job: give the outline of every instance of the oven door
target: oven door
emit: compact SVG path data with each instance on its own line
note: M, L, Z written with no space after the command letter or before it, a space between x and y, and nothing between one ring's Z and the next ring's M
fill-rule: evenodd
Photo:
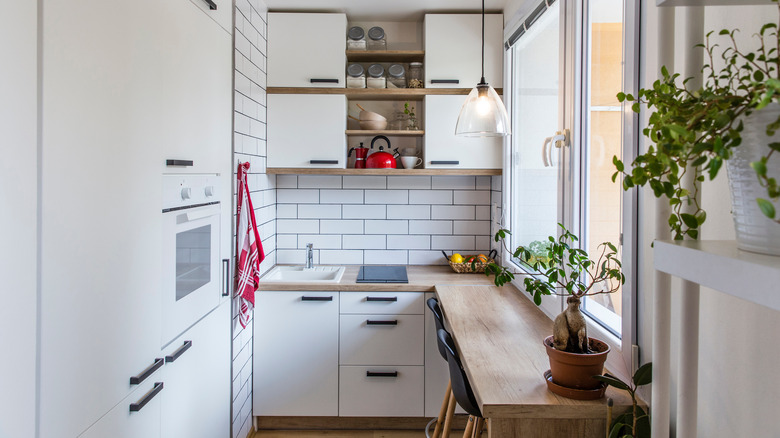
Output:
M220 304L220 274L219 270L220 252L220 203L208 205L198 206L163 213L162 286L162 345L165 346Z

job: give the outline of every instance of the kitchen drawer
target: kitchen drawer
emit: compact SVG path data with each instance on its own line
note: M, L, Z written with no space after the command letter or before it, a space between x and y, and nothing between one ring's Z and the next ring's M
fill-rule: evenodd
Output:
M369 366L340 366L339 415L343 417L352 416L361 416L418 417L423 416L424 388L424 366L416 366L374 367Z
M424 301L422 292L341 292L340 301L340 314L424 314Z
M340 365L424 365L424 315L379 315L361 314L359 315L340 315Z

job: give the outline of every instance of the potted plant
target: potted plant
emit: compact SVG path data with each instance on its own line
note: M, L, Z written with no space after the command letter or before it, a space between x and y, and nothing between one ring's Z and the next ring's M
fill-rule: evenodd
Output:
M780 184L780 158L772 156L780 154L780 139L774 136L780 126L780 40L777 23L767 23L757 34L759 48L751 52L742 51L737 44L734 31L723 30L715 37L711 31L702 46L709 61L703 68L704 84L699 90L687 88L688 80L679 82L679 74L670 74L666 68L662 68L662 78L656 81L650 89L640 89L637 95L618 93L619 101L633 102L632 108L637 113L643 105L652 111L644 134L655 144L636 157L629 168L616 157L612 158L617 170L613 176L613 182L621 174L624 189L649 185L655 196L668 198L672 210L669 223L675 239L698 238L700 227L707 217L696 197L700 184L707 178L714 179L725 162L732 190L733 210L739 248L772 254L780 254ZM717 37L728 40L723 49L710 40ZM716 60L724 66L717 68Z
M616 292L625 281L617 254L617 248L610 242L599 244L600 252L596 260L590 259L587 252L574 246L578 238L559 223L562 232L558 238L550 236L544 245L535 242L527 247L521 245L511 253L523 266L527 276L524 280L525 289L532 296L535 304L540 305L544 295L567 296L567 308L554 319L553 335L543 341L550 359L552 385L547 384L553 392L570 397L597 398L603 395L601 383L592 376L602 374L609 348L606 342L588 337L585 319L580 309L583 297ZM501 286L515 278L514 274L505 267L495 263L489 263L485 270L486 275L494 277L494 284ZM505 240L510 231L502 229L498 231L494 238L508 250Z
M612 399L608 400L608 418L609 438L627 437L636 438L651 438L651 424L650 417L644 407L640 405L637 396L638 387L650 384L652 381L652 363L646 363L637 369L632 378L628 383L608 374L601 376L595 376L596 379L619 390L627 391L632 400L632 405L629 410L610 421L612 414Z

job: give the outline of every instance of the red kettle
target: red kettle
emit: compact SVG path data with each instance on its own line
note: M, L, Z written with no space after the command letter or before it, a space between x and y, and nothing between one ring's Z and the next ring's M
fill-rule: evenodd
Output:
M396 159L399 155L397 151L393 154L384 151L383 146L379 146L378 151L371 154L367 157L366 162L367 168L397 168ZM371 148L373 151L375 140L381 139L385 140L389 151L391 147L390 142L386 136L378 135L371 140Z

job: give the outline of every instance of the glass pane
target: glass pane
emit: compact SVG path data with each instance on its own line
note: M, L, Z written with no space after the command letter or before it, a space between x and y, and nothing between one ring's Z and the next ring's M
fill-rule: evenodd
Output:
M543 149L545 138L553 136L559 128L559 92L560 88L559 73L560 56L559 43L559 2L555 2L513 46L512 146L513 164L511 175L512 198L511 202L512 234L511 247L515 248L519 245L542 248L541 243L546 241L548 236L557 236L558 210L559 200L562 193L558 178L558 150L550 144L548 149Z
M613 155L622 158L622 111L615 95L622 90L623 0L590 0L588 15L589 39L586 70L588 74L587 93L588 98L585 125L587 132L584 146L585 174L584 191L585 208L583 213L585 249L594 257L598 257L600 243L611 241L621 252L622 218L622 188L619 182L613 183L611 177L615 170L612 161ZM621 329L622 289L615 293L599 295L588 298L584 304L585 311L619 337Z
M207 225L176 234L176 300L178 301L211 281L211 265L210 261L211 247L211 225Z

